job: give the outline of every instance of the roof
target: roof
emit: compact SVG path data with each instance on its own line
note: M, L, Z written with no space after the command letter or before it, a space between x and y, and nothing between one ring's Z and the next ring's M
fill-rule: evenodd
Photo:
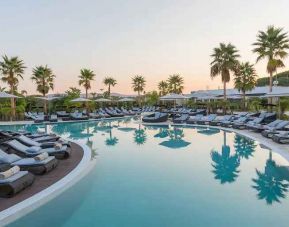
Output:
M211 96L214 97L223 96L223 89L217 89L213 90L200 90L191 92L191 94L186 95L191 98L199 98ZM265 95L269 93L269 86L266 86L262 87L256 87L251 91L246 92L246 95L251 96L261 96ZM278 93L284 93L286 90L287 94L289 90L289 87L274 86L273 88L273 92ZM240 95L241 93L236 89L227 89L227 95L230 96Z

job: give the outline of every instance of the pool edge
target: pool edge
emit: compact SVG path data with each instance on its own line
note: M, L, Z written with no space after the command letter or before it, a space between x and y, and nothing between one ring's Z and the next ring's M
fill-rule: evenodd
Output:
M289 162L289 149L285 149L289 146L285 144L278 144L269 139L262 136L258 137L257 135L262 135L257 133L256 133L246 130L242 130L217 126L203 125L194 124L178 123L169 122L165 123L142 123L145 126L157 126L166 125L187 127L189 126L193 127L206 128L214 128L219 129L225 131L232 132L243 136L253 140L262 145L266 147L274 152L279 154Z
M69 173L64 177L52 185L36 194L0 212L0 226L5 226L22 217L36 209L45 204L56 197L75 184L80 180L87 174L88 174L93 167L96 161L91 162L92 153L91 149L86 145L72 141L78 145L83 149L83 156L81 160L77 166Z

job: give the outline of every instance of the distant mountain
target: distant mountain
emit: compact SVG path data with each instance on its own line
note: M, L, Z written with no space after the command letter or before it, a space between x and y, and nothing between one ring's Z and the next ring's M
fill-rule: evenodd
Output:
M289 86L289 71L285 71L277 74L273 77L273 82L277 77L278 82L278 86ZM262 77L257 80L257 85L258 87L263 86L268 86L269 84L269 77Z

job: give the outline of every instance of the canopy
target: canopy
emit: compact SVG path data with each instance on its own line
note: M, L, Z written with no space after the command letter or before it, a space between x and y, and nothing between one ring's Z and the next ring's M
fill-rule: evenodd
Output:
M92 100L84 98L77 98L70 101L73 102L85 102L92 101Z
M5 92L0 92L0 98L21 98L19 97Z
M57 99L59 99L59 97L35 97L35 98L47 101L51 101Z
M131 98L123 98L119 100L117 101L119 102L134 102L135 100Z
M208 95L206 96L199 97L196 99L201 100L211 100L224 99L222 97L218 97L210 95Z
M99 99L94 100L97 102L111 102L111 100L109 99L103 98L101 98Z
M172 100L179 100L186 99L190 98L181 94L170 93L172 94L168 94L164 96L160 97L160 100L169 100L167 101Z
M268 98L275 97L289 97L289 91L287 92L281 92L283 93L279 92L276 92L272 91L274 92L269 92L269 93L263 96L264 97Z

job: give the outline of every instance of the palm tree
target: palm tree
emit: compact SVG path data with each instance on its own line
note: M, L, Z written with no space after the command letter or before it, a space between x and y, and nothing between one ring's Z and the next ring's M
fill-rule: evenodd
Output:
M0 62L0 69L3 75L2 80L4 82L8 84L10 88L10 92L13 96L14 95L19 83L19 78L23 79L22 74L24 73L25 65L24 67L24 62L17 57L12 57L10 58L5 55L2 62ZM11 99L12 119L13 117L14 119L16 110L15 105L15 100L16 99L12 98Z
M237 58L240 57L238 53L238 51L235 46L229 43L229 44L220 43L219 47L215 48L214 47L213 54L210 56L214 59L211 63L211 78L213 78L219 75L221 75L222 83L223 81L224 96L224 100L226 100L226 85L230 80L230 73L235 71L238 64L238 62Z
M267 58L267 71L270 75L269 86L269 92L272 92L273 78L273 73L277 71L277 69L284 66L283 59L287 57L288 54L287 51L289 48L289 41L286 32L283 32L283 28L277 28L273 26L268 26L267 31L259 31L257 35L257 41L252 45L256 47L252 51L258 54L257 61L258 62L263 59Z
M32 75L31 79L36 82L37 87L37 91L42 94L43 97L45 97L48 93L50 89L53 90L54 88L54 80L55 76L50 68L47 67L47 65L45 66L39 66L34 68L32 72L33 75ZM47 104L45 100L44 103L44 112L47 113Z
M107 91L109 98L110 96L111 90L111 86L114 87L117 83L117 82L114 78L110 77L106 77L103 82L107 87L108 85L108 91Z
M140 75L137 75L133 77L132 80L132 87L135 92L138 92L138 96L139 104L140 106L140 93L143 92L146 84L145 78L144 77Z
M242 92L244 109L245 109L246 105L245 100L246 92L249 91L250 91L256 86L257 80L256 80L258 76L257 75L253 65L248 62L244 62L246 63L241 63L238 67L238 68L235 74L234 83L235 88L239 90L239 92Z
M184 85L183 87L184 82L183 78L178 74L172 74L174 75L170 75L168 81L168 86L169 92L179 94L181 94L184 87Z
M168 88L168 83L165 81L160 81L158 85L159 92L160 96L163 96L167 94Z
M79 83L80 87L82 84L85 89L86 99L88 98L88 90L91 89L91 81L93 81L95 77L95 75L93 71L88 69L81 69L80 74L82 75L79 75Z

